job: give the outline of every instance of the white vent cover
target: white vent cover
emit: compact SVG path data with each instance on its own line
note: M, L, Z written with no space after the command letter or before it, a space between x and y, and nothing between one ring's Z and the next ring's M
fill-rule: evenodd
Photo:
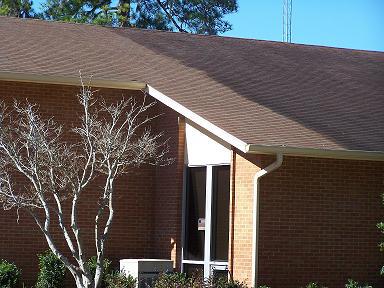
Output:
M157 259L121 259L120 262L120 271L123 271L126 275L130 275L136 278L138 283L137 288L147 288L147 285L151 285L153 281L160 273L173 272L173 260Z

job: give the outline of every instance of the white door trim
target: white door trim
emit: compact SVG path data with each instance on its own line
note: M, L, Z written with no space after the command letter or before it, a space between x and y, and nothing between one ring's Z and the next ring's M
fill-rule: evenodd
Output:
M214 164L216 165L186 165L184 173L183 201L182 212L182 226L182 260L181 271L184 272L184 264L189 264L204 265L204 278L210 277L212 270L212 266L228 267L228 261L211 261L211 252L212 226L211 228L212 220L212 204L213 172L213 167L218 166L224 166L229 164L224 164L220 165ZM204 260L190 260L184 259L185 229L186 220L185 218L186 214L187 196L187 169L195 167L206 167L206 191L205 214L205 222L204 245Z

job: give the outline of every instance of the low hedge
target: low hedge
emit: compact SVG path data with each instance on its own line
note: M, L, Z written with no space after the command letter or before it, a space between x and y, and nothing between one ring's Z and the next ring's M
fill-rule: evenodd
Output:
M0 287L3 288L15 288L19 280L21 272L17 267L16 265L5 260L1 259L0 260Z

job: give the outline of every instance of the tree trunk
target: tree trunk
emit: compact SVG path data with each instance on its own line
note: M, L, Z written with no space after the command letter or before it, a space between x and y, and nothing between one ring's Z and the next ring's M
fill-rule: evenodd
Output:
M98 288L98 286L99 286L101 282L102 269L103 268L98 265L96 269L94 283L94 288Z
M76 286L78 288L94 288L92 284L92 279L88 279L87 277L83 276L76 275L75 277L74 275Z

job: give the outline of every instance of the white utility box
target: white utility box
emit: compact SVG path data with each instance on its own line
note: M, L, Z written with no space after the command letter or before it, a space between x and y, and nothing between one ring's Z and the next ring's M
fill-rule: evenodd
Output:
M173 272L173 260L155 259L121 259L120 262L120 271L122 271L127 275L131 275L137 279L137 288L146 288L157 278L160 273Z

